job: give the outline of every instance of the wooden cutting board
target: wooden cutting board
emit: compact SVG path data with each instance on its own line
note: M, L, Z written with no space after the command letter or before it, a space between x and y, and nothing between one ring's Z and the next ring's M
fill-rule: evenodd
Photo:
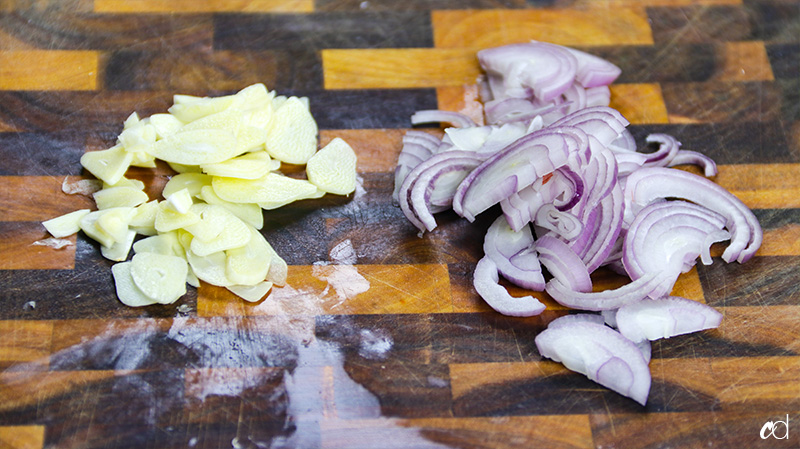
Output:
M0 447L27 448L241 448L484 448L799 447L800 435L800 7L797 2L776 0L441 1L337 0L250 1L124 0L12 1L0 5ZM490 216L470 224L450 212L438 215L439 227L421 238L390 200L393 168L412 112L438 107L474 114L477 49L532 39L568 45L608 58L624 71L612 88L612 102L632 123L630 129L641 142L649 132L669 132L686 148L707 153L719 163L718 182L753 208L766 233L760 253L747 263L701 265L680 278L674 293L713 305L725 315L720 329L653 343L653 386L646 408L540 357L532 340L551 320L568 312L540 293L549 310L537 318L502 317L484 306L470 285ZM244 303L222 289L203 284L170 306L129 309L116 300L110 267L95 243L80 235L60 251L31 244L47 236L40 221L93 204L86 196L62 194L61 183L88 177L78 162L82 152L110 147L131 111L145 116L166 110L175 94L215 95L233 92L258 81L283 94L308 96L324 141L340 135L356 149L361 186L355 195L301 202L265 214L264 235L291 266L289 284L258 304ZM161 167L133 171L154 199L172 171ZM352 246L356 265L327 265L332 250ZM623 282L608 273L596 274L598 289Z

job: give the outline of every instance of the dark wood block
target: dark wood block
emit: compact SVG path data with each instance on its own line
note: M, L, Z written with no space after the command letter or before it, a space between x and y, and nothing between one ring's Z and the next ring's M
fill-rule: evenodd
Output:
M404 48L429 47L433 46L429 13L420 11L360 12L332 12L305 14L260 15L246 14L217 14L214 20L214 49L245 49L318 50L324 48Z

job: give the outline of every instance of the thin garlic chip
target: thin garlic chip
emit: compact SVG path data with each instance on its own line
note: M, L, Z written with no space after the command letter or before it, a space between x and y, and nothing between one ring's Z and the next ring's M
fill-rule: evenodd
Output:
M209 129L232 131L236 135L243 121L243 114L241 110L235 109L226 109L226 110L215 113L186 124L180 131L181 132Z
M202 188L205 186L211 186L212 178L208 174L187 172L188 173L180 173L171 177L164 187L161 195L166 198L178 191L187 188L191 196L198 197Z
M119 207L102 210L93 211L85 215L81 218L80 225L81 230L88 236L98 242L103 246L110 248L116 242L124 241L127 236L129 223L135 213L134 208L128 207Z
M249 302L257 302L264 298L271 289L274 283L267 281L263 281L253 285L233 285L225 287L230 291L239 297Z
M155 219L159 208L159 204L158 200L153 200L140 205L134 208L134 214L128 226L138 234L145 235L154 235L158 232L155 228Z
M130 186L121 186L106 188L92 194L98 209L107 209L117 207L135 207L147 202L149 198L143 190Z
M53 237L60 238L66 237L76 233L80 230L80 224L83 217L90 213L90 209L81 209L41 222L45 228Z
M122 262L114 264L111 268L113 276L115 281L115 285L117 296L122 303L130 307L142 307L158 303L143 293L136 285L131 274L131 268L132 262Z
M286 284L288 276L288 265L283 258L281 258L273 249L271 253L272 258L269 271L268 271L266 279L276 285L282 286ZM269 249L272 249L271 245Z
M266 149L273 158L291 164L305 164L317 149L317 138L318 128L309 110L303 102L296 97L290 97L276 110L273 116L266 142Z
M217 286L225 287L235 284L227 278L226 271L227 256L223 251L204 256L198 256L189 249L186 253L186 258L193 272L197 278L209 284Z
M175 104L167 111L184 123L189 123L199 119L222 111L230 107L234 101L234 96L210 97L202 97L202 98L177 95L173 97Z
M125 261L127 258L133 243L136 236L136 231L128 229L124 239L119 241L114 242L114 244L109 247L101 246L101 253L104 258L118 262Z
M207 204L221 206L227 209L243 221L257 229L262 229L264 222L264 215L261 207L254 203L234 203L221 199L214 191L210 185L202 188L200 192L199 198Z
M239 154L235 134L231 130L209 129L200 129L188 131L182 131L160 140L156 141L152 148L153 154L156 158L169 162L187 165L196 165L220 162L224 161Z
M252 235L247 225L232 213L222 206L208 205L199 213L200 221L184 228L194 236L190 246L191 251L198 256L203 256L222 251L247 245Z
M161 304L170 304L176 301L186 292L186 283L188 267L185 259L175 256L144 252L135 254L131 260L131 275L136 286L148 297Z
M292 178L273 172L271 172L260 178L251 180L223 177L213 177L212 184L215 193L223 200L241 203L254 203L267 206L262 208L269 209L279 207L297 200L316 197L319 189L306 180Z
M272 260L272 248L260 232L251 227L249 230L251 237L248 244L227 250L226 253L227 258L226 263L226 276L231 282L241 285L253 285L266 279Z
M139 240L133 244L133 249L135 253L151 252L152 253L182 257L185 257L185 252L178 239L178 231L172 231L170 232L162 233Z
M172 114L164 113L157 113L159 114L154 114L149 117L149 122L153 127L157 139L162 139L170 136L178 132L185 124Z
M183 188L166 196L165 206L175 212L182 214L186 214L191 208L194 202L188 188Z
M201 165L201 168L206 174L221 177L227 177L243 179L257 179L262 177L271 171L272 166L269 154L265 151L260 151L248 153L219 163Z
M346 195L355 191L356 185L356 167L357 157L352 148L343 140L337 137L332 140L327 145L312 156L308 161L306 168L307 175L310 182L326 192L342 195Z
M122 179L124 175L130 166L133 159L133 154L126 151L121 145L117 145L108 149L99 151L91 151L83 154L80 159L80 164L96 177L104 182L108 184L115 184Z
M135 188L139 190L145 190L145 185L143 181L136 179L128 178L123 176L118 182L112 185L110 184L103 183L101 188L106 189L116 187L130 187Z
M168 232L191 225L199 221L200 217L190 209L188 212L184 213L177 212L167 205L167 201L163 201L158 204L158 209L156 213L154 224L155 229L159 232Z

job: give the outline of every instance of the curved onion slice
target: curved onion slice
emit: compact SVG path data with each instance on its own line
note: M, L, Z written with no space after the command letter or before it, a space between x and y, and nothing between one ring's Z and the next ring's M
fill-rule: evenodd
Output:
M672 167L686 164L697 165L703 168L705 177L710 177L715 176L718 172L716 164L714 160L704 154L689 150L680 150L670 162L668 166Z
M573 325L577 322L592 323L592 324L605 325L605 320L603 316L604 315L592 313L576 313L562 316L551 321L546 328L550 329L554 329L559 327Z
M462 113L442 110L421 110L415 112L411 117L411 121L413 125L442 122L451 124L458 128L476 127L476 123L468 116Z
M555 300L564 306L580 310L599 311L619 308L624 305L636 302L648 297L661 286L667 275L660 273L648 273L643 276L627 284L615 289L596 292L580 292L571 289L556 278L549 280L546 285L546 292Z
M541 313L545 310L545 306L532 296L519 297L512 297L504 287L499 284L499 276L496 264L488 257L483 257L477 264L474 273L473 283L474 287L480 296L496 311L504 315L524 317L537 315Z
M600 57L568 47L563 47L577 58L578 66L576 76L576 81L580 83L583 87L590 88L605 86L611 83L618 78L621 73L621 69L612 63Z
M635 214L645 206L655 200L667 198L682 198L717 212L726 218L726 226L731 233L731 241L721 258L727 262L734 260L742 263L750 259L760 247L763 235L761 227L757 219L750 209L736 197L722 187L707 179L685 171L659 167L645 167L634 172L627 177L625 192L625 202L626 214Z
M653 340L691 333L709 329L716 328L721 324L722 314L713 308L705 304L681 297L671 296L657 299L648 299L621 307L616 314L616 323L620 333L632 341Z
M659 163L663 161L663 164L658 165L666 166L675 156L679 152L681 144L673 137L669 135L660 133L647 135L646 140L647 143L659 143L658 149L655 152L647 154L646 164L650 165Z
M590 292L592 289L592 282L588 271L578 255L565 243L556 237L549 235L545 235L538 238L534 244L534 248L539 255L539 262L546 267L549 273L563 284L571 291L584 292Z
M530 228L526 226L517 232L511 229L505 217L500 215L489 228L486 234L483 247L485 255L495 263L498 271L504 278L521 287L537 291L544 290L545 282L536 253L530 250L534 240Z
M592 235L591 241L588 247L583 254L582 259L586 265L588 271L592 272L604 262L613 249L622 228L624 205L622 190L617 184L612 190L610 194L601 199L597 209L597 215L595 231Z
M432 230L437 226L429 208L431 196L433 195L434 184L440 179L444 179L443 186L438 188L446 193L436 192L439 197L443 196L449 199L454 195L458 186L465 176L478 165L482 160L472 152L454 150L435 154L412 169L406 176L398 191L397 200L403 212L410 221L421 230Z
M553 204L546 204L538 209L534 222L538 228L551 231L557 235L565 239L571 239L577 237L583 229L582 222L574 215L568 212L559 211Z
M580 199L584 190L582 180L572 171L563 167L550 174L538 179L534 183L500 201L500 206L509 224L514 230L518 230L533 220L537 225L556 230L567 238L572 238L580 232L583 227L571 219L575 214L563 212L572 208Z
M592 135L604 145L608 145L621 137L629 122L620 112L612 108L604 106L597 106L582 109L566 116L550 125L550 127L556 127L569 126L579 128L588 135Z
M477 53L478 62L487 74L490 88L494 98L516 97L521 98L535 97L543 101L550 101L565 91L574 81L578 66L577 58L563 47L554 44L533 42L527 43L513 44L482 50Z
M662 201L651 203L639 212L627 232L624 239L622 261L628 275L633 279L637 279L647 272L671 271L686 272L694 265L697 257L701 256L706 265L711 263L709 248L712 243L728 239L730 234L722 230L726 222L722 216L704 207L678 200L679 201Z
M466 177L457 190L453 200L453 210L472 222L477 215L511 195L532 184L539 178L566 164L570 151L570 145L565 135L544 129L524 136L482 163Z
M541 355L563 364L569 369L585 375L591 380L634 400L642 405L646 404L651 384L651 375L646 361L639 347L616 331L602 324L590 322L584 319L573 319L568 322L563 322L542 332L535 337L535 343Z

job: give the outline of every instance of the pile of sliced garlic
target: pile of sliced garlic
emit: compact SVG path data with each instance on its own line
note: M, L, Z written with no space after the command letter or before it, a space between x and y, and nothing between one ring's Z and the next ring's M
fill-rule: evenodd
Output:
M126 121L114 147L104 150L85 153L81 159L82 166L103 183L101 189L92 194L98 210L82 209L42 222L48 232L56 238L67 237L80 231L100 243L102 256L117 262L112 268L118 298L131 307L173 303L186 293L186 283L197 288L201 281L226 288L247 301L258 301L266 295L273 285L285 285L288 266L259 231L263 226L263 212L299 200L323 197L326 193L348 195L356 189L356 154L346 142L337 137L318 151L317 125L310 112L307 98L278 96L261 84L254 84L232 95L217 97L174 96L174 104L168 111L142 119L134 112ZM178 173L170 178L162 192L163 200L148 198L143 181L124 177L130 167L155 167L157 159L165 161ZM288 177L278 171L283 163L306 166L306 179ZM127 261L131 248L135 254ZM136 235L147 236L136 241Z

